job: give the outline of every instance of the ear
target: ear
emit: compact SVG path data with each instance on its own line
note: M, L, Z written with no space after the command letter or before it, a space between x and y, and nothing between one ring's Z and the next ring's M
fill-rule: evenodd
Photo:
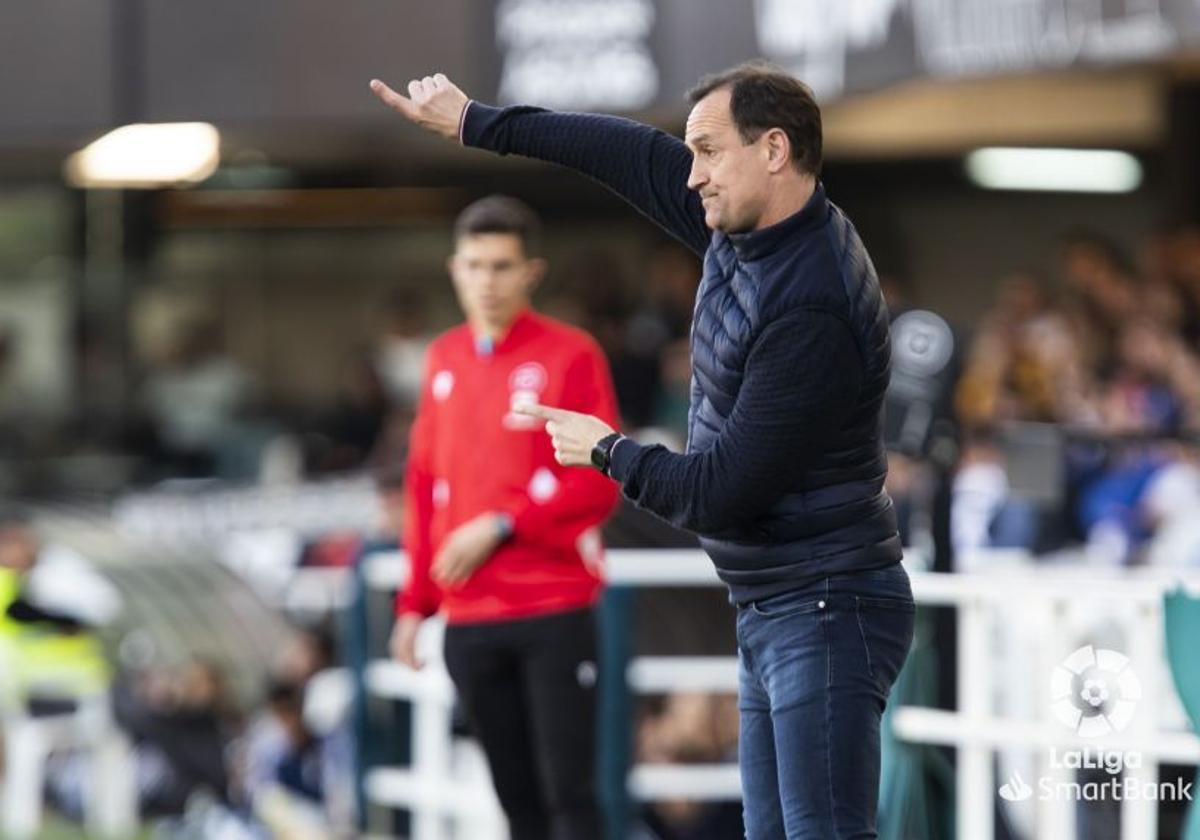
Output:
M453 277L455 270L456 260L457 258L455 254L450 254L446 260L446 269L448 274Z
M528 292L532 293L542 281L548 269L548 262L543 258L530 258L527 266L528 274Z
M765 132L763 137L767 156L768 171L775 174L783 170L791 165L791 148L790 139L784 130L777 128L771 128Z

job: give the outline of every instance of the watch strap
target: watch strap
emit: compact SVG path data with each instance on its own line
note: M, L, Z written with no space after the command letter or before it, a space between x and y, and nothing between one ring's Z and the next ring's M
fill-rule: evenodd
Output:
M613 448L616 444L623 436L619 433L613 433L606 436L596 443L592 451L592 462L594 466L606 475L608 475L612 452Z

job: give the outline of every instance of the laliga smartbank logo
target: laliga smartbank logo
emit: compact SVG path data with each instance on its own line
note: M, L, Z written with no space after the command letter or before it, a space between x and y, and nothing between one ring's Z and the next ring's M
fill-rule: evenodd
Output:
M1051 680L1052 710L1056 718L1084 738L1093 738L1124 730L1132 719L1138 702L1142 695L1141 684L1127 657L1113 650L1095 649L1088 645L1076 650L1054 669Z
M1083 738L1098 738L1124 731L1133 718L1142 695L1141 684L1127 657L1119 652L1086 645L1073 652L1057 666L1051 676L1051 711L1057 720ZM1019 802L1037 796L1038 800L1109 801L1145 799L1159 801L1189 801L1193 798L1191 781L1142 782L1131 772L1143 767L1140 751L1092 748L1060 750L1052 746L1049 755L1049 766L1059 771L1091 770L1102 771L1109 777L1101 781L1071 781L1071 773L1036 778L1034 787L1015 771L998 791L1005 800Z

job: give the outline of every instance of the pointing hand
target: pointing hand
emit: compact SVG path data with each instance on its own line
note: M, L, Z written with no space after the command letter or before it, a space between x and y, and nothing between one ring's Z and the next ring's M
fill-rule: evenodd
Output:
M382 81L375 79L370 82L371 89L381 101L404 116L413 123L450 139L458 139L459 123L469 98L442 73L408 82L408 97L396 92Z
M534 404L513 407L515 412L546 420L546 430L551 436L557 462L564 466L591 466L591 451L600 440L614 432L612 428L595 416Z

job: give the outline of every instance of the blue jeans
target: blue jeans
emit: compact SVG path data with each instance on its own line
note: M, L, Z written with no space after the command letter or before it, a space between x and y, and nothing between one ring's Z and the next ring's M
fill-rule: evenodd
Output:
M739 606L737 618L740 729L739 756L746 837L750 840L875 838L880 765L880 721L892 685L908 653L912 639L915 608L907 574L899 563L882 569L834 575L807 586Z

